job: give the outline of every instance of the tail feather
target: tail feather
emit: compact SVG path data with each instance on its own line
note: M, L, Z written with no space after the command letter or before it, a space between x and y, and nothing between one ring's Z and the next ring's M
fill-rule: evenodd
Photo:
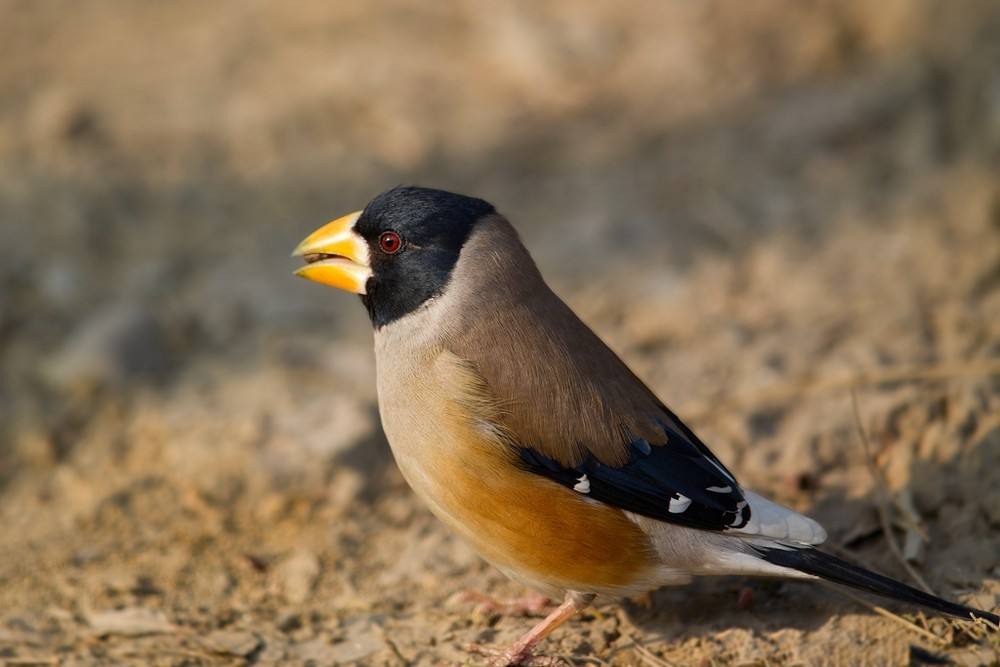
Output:
M812 548L789 548L752 546L753 550L766 562L822 578L840 584L888 598L923 606L939 612L963 619L982 618L994 624L1000 624L1000 616L942 599L879 574L854 565L844 560Z

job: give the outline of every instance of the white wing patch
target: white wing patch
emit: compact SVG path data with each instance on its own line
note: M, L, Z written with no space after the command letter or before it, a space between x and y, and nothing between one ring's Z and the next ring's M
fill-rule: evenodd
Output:
M675 514L684 512L692 503L691 499L679 493L676 493L677 498L671 498L669 502L668 511Z
M589 494L590 490L590 484L589 479L585 473L581 477L577 478L576 483L573 488L576 491L583 494Z
M724 486L712 486L706 487L707 491L716 493L727 494L732 491L732 487L728 485Z
M747 500L742 500L737 503L737 509L736 516L733 521L729 526L731 527L740 525L744 520L744 512L749 504Z

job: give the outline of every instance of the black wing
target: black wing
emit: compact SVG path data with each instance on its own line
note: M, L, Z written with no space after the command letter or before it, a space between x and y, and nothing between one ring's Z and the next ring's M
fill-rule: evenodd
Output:
M660 422L667 436L667 444L653 446L643 439L636 439L629 443L629 458L623 466L615 467L604 464L591 455L576 466L568 467L527 446L519 449L521 462L527 470L546 477L583 495L630 512L660 520L701 529L716 530L739 529L746 525L751 515L750 508L736 480L703 444L668 410L677 427Z

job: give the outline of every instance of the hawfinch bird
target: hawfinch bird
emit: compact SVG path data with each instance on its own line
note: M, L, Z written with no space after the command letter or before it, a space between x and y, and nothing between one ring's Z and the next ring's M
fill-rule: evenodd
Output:
M434 189L398 187L378 195L364 209L328 223L306 238L293 252L307 263L295 273L304 278L359 294L374 327L378 400L383 427L402 475L433 513L505 574L548 595L565 595L565 602L513 645L496 655L494 664L509 665L528 661L537 643L599 595L628 596L687 581L694 575L752 575L827 580L965 619L977 617L998 623L998 616L944 600L817 550L827 534L817 522L741 487L736 478L696 435L548 287L512 225L486 201Z

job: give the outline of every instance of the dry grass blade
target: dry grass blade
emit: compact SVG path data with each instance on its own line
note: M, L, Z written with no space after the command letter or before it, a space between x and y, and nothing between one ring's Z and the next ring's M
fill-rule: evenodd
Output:
M947 640L884 608L873 604L861 597L843 589L835 588L840 594L847 596L883 616L917 633L940 646L946 646L950 643Z
M972 624L978 628L984 628L993 633L1000 633L1000 624L992 622L982 617L977 617L972 620Z
M673 663L667 661L657 656L636 640L635 645L635 649L643 663L655 667L676 667Z
M857 431L864 449L866 461L876 488L876 493L878 512L882 530L895 557L918 585L928 594L936 595L920 574L906 559L892 531L892 521L890 513L890 503L886 480L877 466L868 436L861 419L857 398L856 388L852 388L850 393L853 413Z
M667 642L667 638L656 638L650 641L644 642L640 641L632 632L625 632L624 635L630 639L630 643L620 645L613 649L608 656L609 660L618 653L632 649L637 653L643 663L655 667L674 667L673 663L657 656L650 651L646 646ZM624 618L624 612L619 608L618 613L620 617Z
M929 542L929 537L923 520L916 508L912 493L909 489L903 489L897 496L895 504L901 513L900 524L908 531L914 533L924 542Z

